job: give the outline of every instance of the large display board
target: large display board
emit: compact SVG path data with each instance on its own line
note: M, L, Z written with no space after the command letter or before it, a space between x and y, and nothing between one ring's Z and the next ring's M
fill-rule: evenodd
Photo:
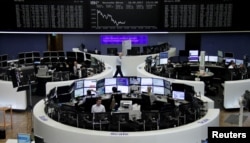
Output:
M0 31L41 32L178 32L201 31L235 31L250 30L250 23L246 21L245 15L250 11L245 2L237 0L1 0L2 3L0 7L0 18L2 19L0 25Z

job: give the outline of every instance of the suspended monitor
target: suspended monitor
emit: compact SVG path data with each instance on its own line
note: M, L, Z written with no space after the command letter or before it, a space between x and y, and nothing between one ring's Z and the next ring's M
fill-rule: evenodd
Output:
M121 78L119 77L115 79L117 79L117 85L126 86L130 85L129 84L129 79L124 77Z
M33 56L33 54L31 53L25 53L25 57L28 58L32 58Z
M198 62L199 60L199 50L189 50L189 58L188 56L189 62Z
M116 78L105 78L105 86L110 85L116 85Z
M160 51L159 56L160 62L159 60L160 63L158 64L167 64L168 58L168 52L161 52Z
M153 78L153 86L162 86L163 87L164 86L164 82L163 79Z
M65 55L64 51L59 51L58 54L59 57L64 57Z
M67 57L70 58L75 58L76 60L76 53L74 52L66 52Z
M225 64L229 64L230 62L234 62L235 64L235 59L233 58L225 58Z
M94 79L85 79L84 82L84 87L92 88L96 88L97 81Z
M132 85L139 85L141 82L141 78L139 77L129 77L129 84Z
M205 62L209 62L209 56L206 55L205 58ZM201 58L201 57L200 56L200 58Z
M208 58L209 62L213 63L217 63L218 61L218 56L209 56Z
M50 57L58 57L58 52L56 51L51 51L50 53Z
M185 50L179 50L179 56L184 56L188 57L189 55L189 51Z
M75 89L82 88L84 87L84 80L79 80L75 81Z
M40 57L40 52L33 52L33 57Z
M185 100L185 92L183 91L177 91L173 90L172 93L172 98L175 100Z
M125 94L129 93L129 86L125 86L119 85L117 86L117 90L121 92L121 93L125 93Z
M97 88L102 87L104 86L105 80L106 79L101 79L97 81Z
M8 55L1 55L1 61L7 61L8 57Z
M84 95L84 89L82 88L78 88L80 89L75 89L74 92L74 96L75 98L80 97Z
M224 58L223 57L223 52L220 50L217 51L217 56L220 57Z
M85 53L86 59L90 59L89 60L91 59L91 54L87 53Z
M19 59L25 58L25 53L19 53L18 56Z
M225 58L233 58L234 56L235 55L231 52L225 52L224 55Z
M154 94L164 95L165 94L164 91L164 87L153 86L153 90L152 88Z
M141 85L152 85L153 81L153 79L152 78L142 77L141 78Z

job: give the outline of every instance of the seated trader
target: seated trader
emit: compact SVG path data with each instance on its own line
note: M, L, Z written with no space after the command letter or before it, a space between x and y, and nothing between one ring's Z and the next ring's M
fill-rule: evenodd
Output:
M156 100L156 96L152 93L152 87L150 86L147 87L147 93L149 97L150 95L150 99L151 107L157 99Z
M97 98L96 103L97 104L92 105L91 112L91 113L95 113L106 112L104 105L101 104L102 100L101 98Z
M73 70L75 78L76 77L80 78L81 76L81 64L77 64L79 63L76 61L74 61Z
M229 69L235 69L236 67L236 65L234 61L232 61L234 60L230 61L228 68Z
M87 95L81 98L77 104L79 106L84 104L86 100L86 98L95 97L99 96L98 95L94 95L91 93L92 91L95 92L97 91L91 90L87 90Z

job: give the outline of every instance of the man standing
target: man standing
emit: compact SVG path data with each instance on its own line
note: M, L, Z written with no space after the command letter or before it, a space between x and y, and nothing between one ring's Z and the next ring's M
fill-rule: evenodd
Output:
M114 77L118 77L117 76L119 73L121 78L122 76L123 78L123 74L121 70L121 63L122 57L122 53L118 53L118 56L116 60L116 71Z

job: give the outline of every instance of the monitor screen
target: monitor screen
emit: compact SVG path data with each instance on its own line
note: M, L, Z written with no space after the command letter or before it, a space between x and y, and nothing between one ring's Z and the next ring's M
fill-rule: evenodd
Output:
M223 57L223 52L219 50L217 52L217 56L219 57Z
M31 58L33 56L32 53L26 53L25 56L27 58Z
M105 86L110 85L116 85L116 78L106 78L105 81Z
M117 85L128 86L129 85L128 80L128 78L116 78L117 80Z
M75 89L82 88L84 87L83 83L84 85L84 80L77 80L79 81L75 81Z
M243 64L243 60L237 59L235 61L236 65L238 65Z
M156 86L164 86L164 80L163 79L153 78L153 85Z
M74 97L76 98L84 95L84 89L83 88L79 88L79 89L74 90Z
M179 50L179 56L189 56L189 51L185 50Z
M136 85L140 84L141 80L141 78L137 77L130 77L129 80L130 85Z
M166 96L171 95L171 90L166 88L164 88L164 91L165 95L168 95Z
M100 88L98 87L103 87L105 82L105 79L100 79L102 80L98 80L97 83L97 87Z
M166 80L164 80L164 85L167 89L171 89L171 82Z
M18 56L19 60L20 59L25 57L25 54L23 53L19 53Z
M160 65L165 64L167 64L168 60L168 58L161 58L160 61L159 65L160 63Z
M121 92L122 93L127 93L125 94L129 93L129 86L124 86L118 85L117 88L117 90Z
M199 60L199 50L189 50L189 59L188 57L189 61L190 62L198 62Z
M185 92L183 91L172 91L172 98L176 100L185 100Z
M30 134L22 133L18 133L17 136L17 143L31 143L31 135Z
M149 78L143 77L141 79L141 85L152 85L153 80L151 79L153 78Z
M234 56L234 54L230 52L225 52L224 55L224 57L233 58Z
M141 94L143 92L149 92L147 90L148 86L141 86L140 89Z
M209 60L209 56L205 56L205 62L208 62Z
M225 63L228 64L232 61L235 62L235 59L231 58L225 58Z
M153 86L153 93L155 94L159 94L164 95L164 87Z
M98 95L102 95L105 94L105 87L104 86L97 89L97 91Z
M214 62L214 63L218 62L218 56L209 56L208 58L209 62Z
M105 86L105 93L113 93L112 89L114 86ZM115 86L115 87L116 87L117 86Z
M96 86L97 81L93 79L91 80L92 79L87 79L85 80L84 81L84 87L95 88Z
M85 86L84 91L84 93L82 94L87 95L87 91L90 90L94 90L90 92L92 93L90 94L94 94L95 96L96 92L93 92L96 91L96 88L86 88Z

